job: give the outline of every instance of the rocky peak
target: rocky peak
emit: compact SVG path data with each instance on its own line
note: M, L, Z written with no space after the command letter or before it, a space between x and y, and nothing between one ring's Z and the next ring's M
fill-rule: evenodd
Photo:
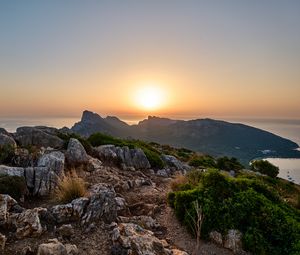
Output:
M95 122L101 120L103 120L103 118L99 115L90 111L87 110L83 111L83 112L81 120L83 122Z

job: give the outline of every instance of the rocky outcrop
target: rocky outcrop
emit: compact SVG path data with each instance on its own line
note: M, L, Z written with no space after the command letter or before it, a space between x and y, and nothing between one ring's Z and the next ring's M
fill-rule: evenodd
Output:
M232 250L235 254L239 254L243 253L242 240L242 234L239 230L233 229L229 230L225 236L222 236L222 234L216 231L213 231L209 233L209 236L212 241L219 245L221 245L228 249Z
M113 145L103 145L96 148L96 154L97 152L99 158L103 160L110 161L112 161L116 163L119 163L125 167L132 167L136 169L147 169L151 167L151 166L145 154L142 149L138 148L134 149L130 149L126 146L122 147L117 147Z
M16 236L18 239L22 239L28 237L36 237L41 235L43 231L43 229L40 221L40 217L39 217L41 213L47 211L47 209L43 208L33 208L35 209L30 209L23 211L25 212L12 214L11 213L10 218L11 223L16 229Z
M16 130L16 132L14 135L15 140L22 146L32 146L58 148L62 148L64 144L64 141L57 136L57 129L53 128L45 127L21 127Z
M16 148L17 145L15 141L12 137L5 134L0 133L0 148L2 147L9 146L13 148Z
M76 255L78 254L78 250L76 246L77 245L73 245L69 244L64 245L56 239L51 239L47 242L49 243L44 243L40 245L39 244L37 255Z
M102 167L102 162L100 160L89 156L89 158L86 166L86 170L89 172L93 172L101 169Z
M70 203L66 204L53 206L50 210L55 219L59 223L65 223L76 220L80 220L82 225L89 226L87 225L91 223L100 220L100 219L104 221L109 223L116 220L117 214L117 204L115 199L116 195L115 191L111 186L104 184L99 184L92 186L90 192L90 197L86 198L79 198L74 200Z
M63 153L59 151L46 151L38 160L36 167L12 167L8 166L0 165L0 174L3 174L11 176L19 176L25 178L28 190L34 195L38 195L42 196L50 194L57 185L59 178L63 177L64 173L64 166L65 158Z
M167 248L170 245L164 240L160 240L156 238L153 232L145 229L138 225L133 223L120 223L120 224L115 226L115 227L112 231L112 242L113 240L112 253L113 255L126 254L130 254L145 255L143 254L152 255L165 255L174 254L173 251ZM187 253L178 250L174 250L175 254L187 255Z
M168 167L172 168L177 171L181 171L181 172L185 173L185 171L187 171L191 169L192 168L188 165L179 160L175 157L171 155L162 155L162 158L164 162L165 162Z
M0 251L3 251L4 250L7 239L6 236L0 233Z
M17 201L9 196L10 195L0 194L0 226L3 226L8 224L9 218L9 214L13 207L17 205Z
M83 164L87 163L89 159L87 154L84 148L80 142L76 139L75 138L71 138L69 141L67 150L66 155L67 162L72 165Z

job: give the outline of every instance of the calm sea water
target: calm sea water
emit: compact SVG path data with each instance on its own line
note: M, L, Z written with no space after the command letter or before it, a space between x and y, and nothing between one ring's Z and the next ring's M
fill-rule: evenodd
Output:
M277 120L249 119L225 119L228 121L237 123L241 123L263 129L278 135L289 139L299 144L300 146L300 120ZM79 121L80 117L77 118L73 117L64 118L60 117L61 118L28 118L24 119L20 118L0 118L0 126L11 132L15 131L17 127L24 126L33 126L40 125L51 126L59 128L66 126L69 127L73 126L74 123ZM291 180L296 183L300 184L300 159L292 159L272 158L268 158L269 161L280 168L279 176L283 178ZM126 120L129 124L133 124L137 122L136 120Z

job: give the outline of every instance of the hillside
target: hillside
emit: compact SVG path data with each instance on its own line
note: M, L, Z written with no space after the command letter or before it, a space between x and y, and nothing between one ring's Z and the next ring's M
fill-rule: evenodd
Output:
M228 156L238 158L243 164L247 165L250 160L261 157L291 157L300 158L300 152L295 150L299 146L294 142L260 129L245 125L210 119L201 119L185 121L179 120L173 120L165 118L151 117L151 116L135 125L130 126L115 117L111 117L103 118L96 114L85 111L80 122L76 123L71 130L83 136L88 136L96 132L101 132L123 138L129 137L164 144L168 144L177 147L182 147L216 156Z

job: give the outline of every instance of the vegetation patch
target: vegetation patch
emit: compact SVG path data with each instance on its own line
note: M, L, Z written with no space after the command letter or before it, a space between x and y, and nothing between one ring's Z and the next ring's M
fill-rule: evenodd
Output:
M196 213L193 208L193 202L198 201L204 215L204 219L201 232L202 236L208 237L209 232L215 230L224 234L230 229L239 229L243 234L243 245L246 250L250 251L254 254L299 254L300 250L300 211L284 202L278 191L263 178L244 175L235 178L229 177L217 170L211 170L205 173L199 173L198 183L191 183L188 179L192 177L186 177L190 185L190 189L186 189L187 186L183 186L183 189L179 190L177 185L177 191L169 193L168 200L171 207L173 207L178 218L181 221L192 231L194 227L190 215L196 217Z
M262 173L263 174L267 175L274 178L275 177L279 174L279 168L276 166L270 163L269 161L265 160L256 160L251 163L251 170Z
M26 183L24 177L15 176L1 175L0 176L0 194L7 194L14 198L14 199L19 200L27 193L27 188Z

